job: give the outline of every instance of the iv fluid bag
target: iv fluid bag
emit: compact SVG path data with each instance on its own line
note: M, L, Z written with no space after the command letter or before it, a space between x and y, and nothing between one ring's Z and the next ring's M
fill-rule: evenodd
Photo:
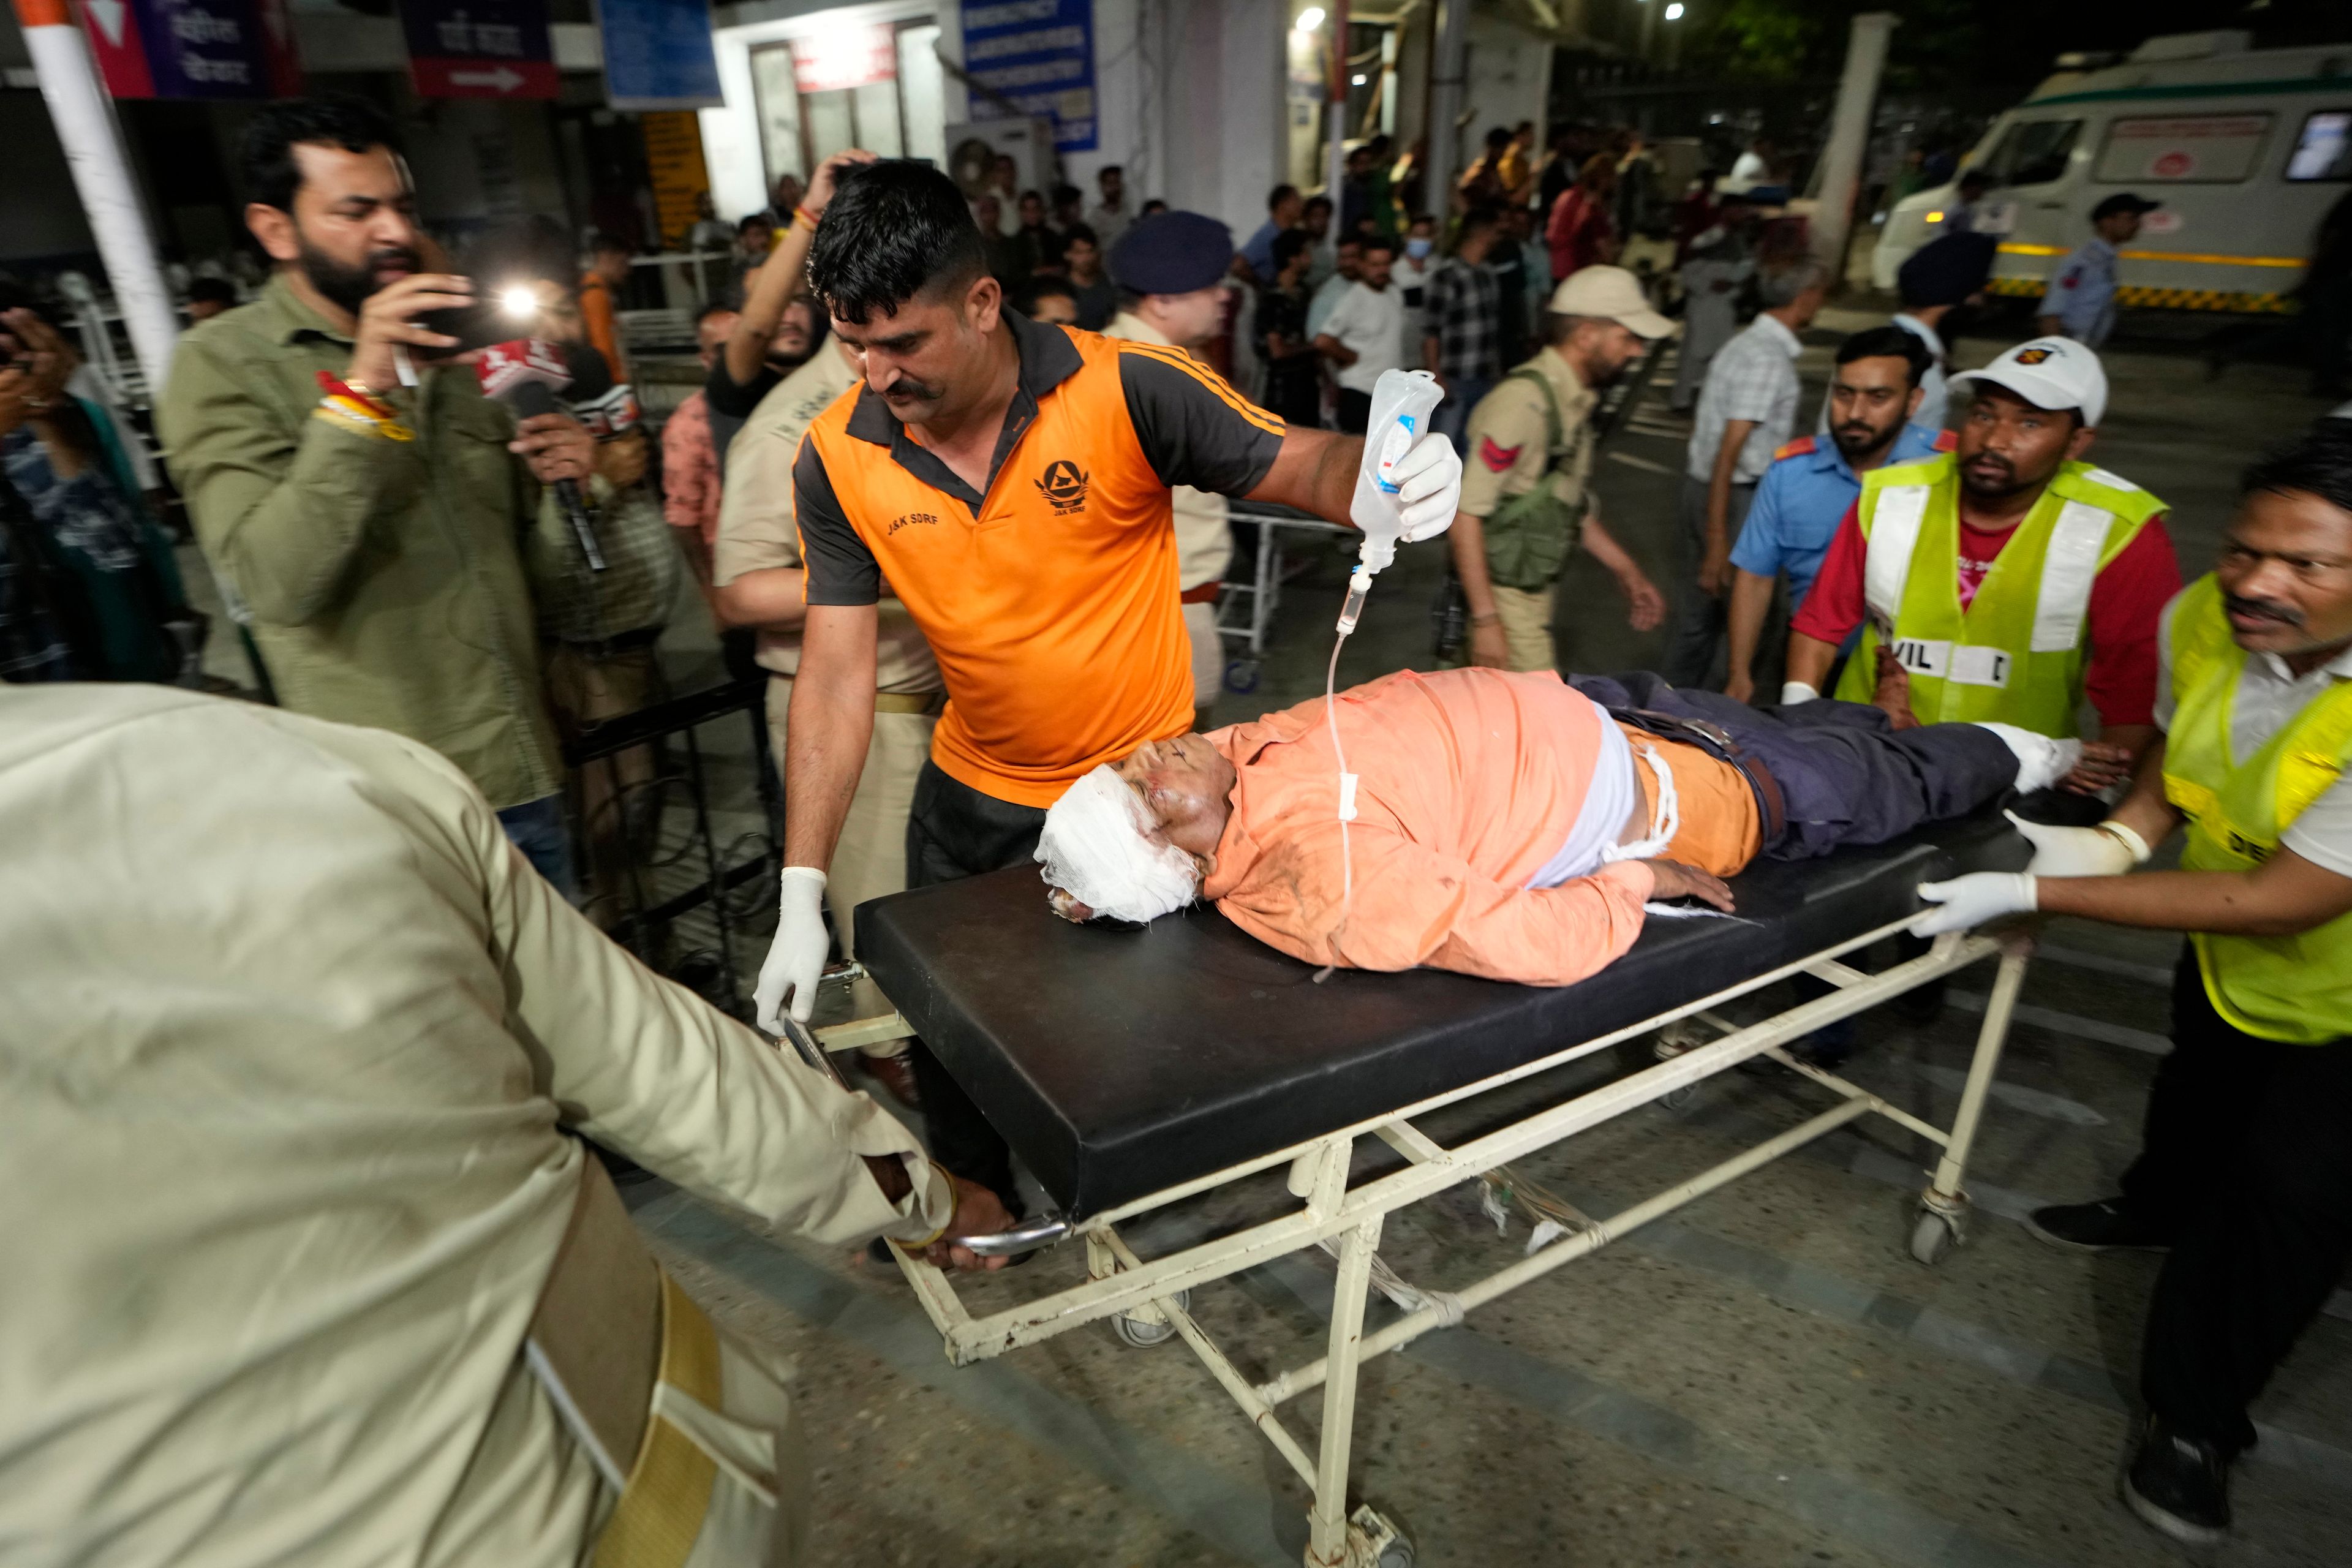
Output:
M1350 509L1350 519L1362 531L1361 565L1375 574L1391 563L1402 523L1398 486L1391 476L1395 465L1429 429L1430 418L1444 395L1433 375L1425 371L1406 372L1393 369L1381 373L1371 395L1368 430Z

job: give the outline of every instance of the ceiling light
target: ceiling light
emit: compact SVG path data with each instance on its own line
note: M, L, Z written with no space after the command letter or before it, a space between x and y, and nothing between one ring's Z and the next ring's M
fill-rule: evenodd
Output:
M1664 14L1664 20L1671 22L1681 18L1685 13L1685 5L1676 0L1676 3L1669 4L1666 7Z
M1320 27L1326 14L1321 6L1309 6L1300 14L1295 24L1296 29L1304 32L1311 32Z

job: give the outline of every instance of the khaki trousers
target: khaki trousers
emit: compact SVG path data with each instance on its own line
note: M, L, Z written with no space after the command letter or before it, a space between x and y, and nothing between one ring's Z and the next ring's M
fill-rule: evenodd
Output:
M877 711L864 768L846 816L828 875L826 894L845 955L855 957L855 910L863 901L903 890L907 888L907 830L917 780L929 755L937 714ZM771 675L766 706L772 751L780 770L786 755L788 712L793 682L789 678ZM863 1047L868 1056L894 1056L906 1050L905 1040Z
M1508 648L1508 669L1518 672L1557 669L1557 655L1551 628L1555 604L1556 584L1535 593L1496 584L1490 589Z

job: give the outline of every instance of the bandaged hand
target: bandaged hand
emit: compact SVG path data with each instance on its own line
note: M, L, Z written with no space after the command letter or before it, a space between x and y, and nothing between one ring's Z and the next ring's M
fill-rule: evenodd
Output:
M1443 535L1451 526L1459 508L1464 467L1449 438L1433 431L1423 435L1395 464L1390 474L1398 485L1402 542L1415 542Z
M2077 877L2122 875L2131 870L2142 857L2117 837L2100 828L2062 826L2028 822L2009 812L2004 814L2021 835L2033 846L2034 855L2026 870L2033 876Z
M2036 878L2030 873L1973 873L1948 881L1923 884L1916 889L1918 898L1942 907L1930 912L1911 928L1916 935L1929 936L1969 929L2005 916L2032 911L2039 907Z
M812 1018L820 980L831 946L822 910L826 874L811 867L787 866L782 872L778 926L768 954L761 966L754 991L756 1022L761 1029L772 1036L782 1034L782 1015L789 996L791 1016L804 1025Z

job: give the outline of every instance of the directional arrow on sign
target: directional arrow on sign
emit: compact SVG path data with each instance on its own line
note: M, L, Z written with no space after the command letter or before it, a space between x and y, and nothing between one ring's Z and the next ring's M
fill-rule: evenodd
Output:
M509 93L524 83L525 78L504 67L492 71L452 72L447 79L454 85L463 87L487 87L499 93ZM120 0L89 0L92 5L103 3L120 5Z
M123 0L86 0L88 9L110 47L121 47L122 41L126 6Z

